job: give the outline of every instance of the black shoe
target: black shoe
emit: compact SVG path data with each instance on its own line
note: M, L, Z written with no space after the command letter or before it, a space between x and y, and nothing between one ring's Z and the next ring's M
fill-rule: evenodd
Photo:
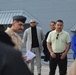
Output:
M33 72L32 75L34 75Z
M42 74L37 74L40 75Z

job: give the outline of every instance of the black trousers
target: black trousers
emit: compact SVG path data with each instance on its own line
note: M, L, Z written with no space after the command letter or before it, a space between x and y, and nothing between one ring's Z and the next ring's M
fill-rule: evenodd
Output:
M50 70L49 75L55 75L55 71L58 64L59 70L59 75L66 75L67 71L67 55L64 59L60 59L62 53L54 53L56 54L56 58L52 58L50 55L50 65L49 63Z

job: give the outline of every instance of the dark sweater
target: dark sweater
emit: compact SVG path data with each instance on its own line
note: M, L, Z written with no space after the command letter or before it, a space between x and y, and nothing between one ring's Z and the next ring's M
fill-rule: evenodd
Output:
M31 27L32 40L32 48L39 47L39 44L37 35L37 31L36 26L35 27Z

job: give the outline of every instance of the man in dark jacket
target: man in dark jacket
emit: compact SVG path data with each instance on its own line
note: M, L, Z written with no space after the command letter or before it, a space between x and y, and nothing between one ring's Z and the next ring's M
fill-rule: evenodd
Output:
M14 44L9 36L4 32L0 30L0 75L32 75L27 66L23 60L21 53L17 50L16 50L13 48Z
M14 47L15 45L12 41L11 37L6 33L4 31L0 30L0 42L2 42L11 46Z
M0 43L0 75L32 75L27 66L23 60L22 56L21 58L21 53L17 50L13 49L12 47L5 44L1 42Z
M50 54L48 48L47 50L47 45L46 40L48 36L48 35L51 31L55 30L55 23L56 25L55 21L51 21L50 25L50 29L52 29L46 33L45 38L43 42L43 49L44 47L43 52L45 56L44 57L44 61L47 61L45 62L49 61L49 68L50 70ZM51 71L49 71L49 72L50 72Z
M49 61L49 59L50 55L48 50L47 47L46 40L49 33L50 32L54 30L55 30L55 23L56 25L55 21L51 21L50 25L50 29L52 29L46 33L45 38L43 42L43 49L44 47L43 52L45 56L44 57L44 61L47 61L45 62Z

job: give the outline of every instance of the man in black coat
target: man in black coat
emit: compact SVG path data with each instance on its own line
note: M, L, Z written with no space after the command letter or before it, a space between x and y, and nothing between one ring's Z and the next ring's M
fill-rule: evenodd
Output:
M55 23L56 25L55 21L51 21L50 25L50 29L52 29L46 33L45 38L43 41L43 52L45 56L44 57L44 61L47 61L45 62L49 61L49 59L50 55L48 50L47 47L46 40L48 36L48 35L51 31L55 30Z
M0 43L0 75L32 75L27 66L23 60L22 56L21 58L21 53L17 50L16 50L13 48L1 42Z
M11 46L14 47L15 45L12 41L11 37L6 33L4 31L0 30L0 42L2 42Z
M14 44L11 40L11 39L5 32L1 31L0 32L0 75L32 75L30 71L24 61L22 57L22 54L17 50L16 50L13 48Z

